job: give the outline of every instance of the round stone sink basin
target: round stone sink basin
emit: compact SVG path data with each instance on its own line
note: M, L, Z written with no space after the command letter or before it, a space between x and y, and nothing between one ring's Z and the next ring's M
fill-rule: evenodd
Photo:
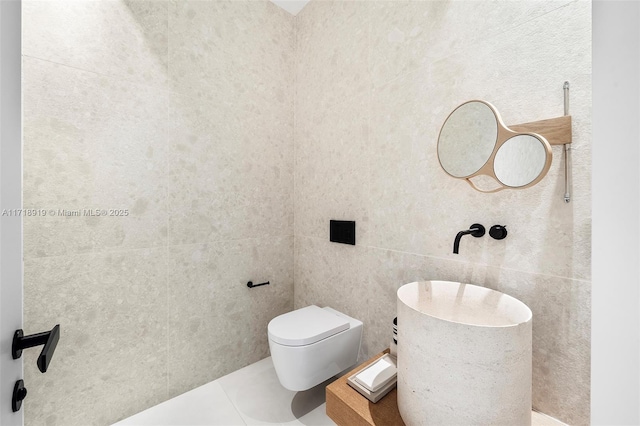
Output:
M398 408L405 423L413 425L531 425L531 376L532 312L524 303L506 294L476 285L444 281L425 281L406 284L398 290Z

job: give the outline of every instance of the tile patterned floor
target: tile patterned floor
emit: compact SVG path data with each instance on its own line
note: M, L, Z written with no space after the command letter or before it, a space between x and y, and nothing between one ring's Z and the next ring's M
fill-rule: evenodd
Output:
M285 389L279 384L270 356L260 361L135 415L112 426L224 426L262 425L304 425L323 426L336 425L325 414L325 387L329 382L324 383L304 392L293 392ZM532 412L532 426L561 426L565 424L538 412Z
M212 426L261 425L336 425L325 414L325 389L327 382L304 392L293 392L285 389L279 384L270 356L260 361L135 415L115 424L114 426L182 426L208 425Z

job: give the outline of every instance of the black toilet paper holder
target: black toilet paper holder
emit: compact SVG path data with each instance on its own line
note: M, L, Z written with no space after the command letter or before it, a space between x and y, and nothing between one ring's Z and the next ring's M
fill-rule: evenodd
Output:
M271 283L268 281L263 283L255 284L251 281L250 280L247 284L248 289L249 288L252 288L265 285L269 285Z

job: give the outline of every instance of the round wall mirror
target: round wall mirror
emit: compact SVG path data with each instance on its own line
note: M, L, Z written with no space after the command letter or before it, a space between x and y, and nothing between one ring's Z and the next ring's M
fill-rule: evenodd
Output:
M459 106L449 115L442 128L438 140L438 158L444 170L449 174L458 178L466 178L477 172L486 164L494 150L497 141L498 131L498 120L494 111L487 103L480 101L470 101Z
M452 177L464 179L476 190L487 193L495 192L508 188L525 188L539 182L549 170L552 158L551 145L546 135L550 135L556 144L570 143L571 139L570 117L565 117L515 125L510 128L505 125L495 107L487 102L478 100L462 103L446 119L440 131L437 147L439 161L444 171ZM491 185L478 187L476 183L484 176L495 180L498 186Z
M544 142L540 139L532 135L526 134L520 134L507 139L500 147L497 152L494 159L494 173L499 182L510 187L521 187L526 186L534 182L545 171L545 167L548 163L548 151Z

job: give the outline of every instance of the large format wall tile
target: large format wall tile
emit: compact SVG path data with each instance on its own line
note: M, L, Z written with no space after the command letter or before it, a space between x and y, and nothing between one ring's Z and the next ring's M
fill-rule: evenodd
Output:
M588 8L581 2L568 5L514 30L509 34L476 45L477 53L472 49L430 65L419 72L410 73L373 92L371 126L371 181L372 195L371 218L372 240L376 246L441 257L447 256L534 272L588 279L590 275L590 187L590 81L584 71L590 67L589 54L572 59L563 59L561 52L568 45L576 45L575 51L589 51L588 39L576 38L575 33L590 35ZM464 181L452 179L442 171L435 153L439 129L451 110L467 99L486 99L496 105L507 123L518 123L562 115L562 84L565 78L573 82L571 112L574 116L573 171L573 203L567 205L561 200L564 189L562 154L560 147L554 147L554 162L547 177L533 188L521 191L507 191L486 195L472 190ZM452 255L451 246L455 233L475 222L507 225L515 231L500 246L489 240L464 240L460 255ZM545 73L533 72L524 82L522 76L548 62L550 71ZM532 51L522 56L522 46L533 46ZM492 57L492 67L486 65L486 57ZM543 29L551 27L557 30L551 34ZM544 223L537 222L533 218L546 218ZM524 57L512 65L513 57Z
M290 192L258 194L248 194L240 192L218 192L191 185L190 182L178 181L172 178L169 198L170 208L169 231L170 244L189 244L247 238L291 235L293 224L293 199Z
M371 65L373 81L376 86L386 83L404 73L416 70L434 60L440 59L466 47L475 40L491 38L570 2L570 0L503 2L493 0L470 3L463 1L374 1L371 13Z
M27 259L25 263L24 292L25 303L24 312L25 334L51 329L56 323L61 325L61 337L47 373L43 375L36 367L37 350L24 351L25 381L29 390L29 403L25 405L27 424L65 425L109 424L166 399L167 393L167 293L165 248L135 250L102 254L89 254Z
M165 88L167 80L167 2L162 0L90 1L61 0L50 1L28 0L23 3L23 16L24 30L23 51L25 55L67 65L76 68Z
M263 193L271 189L282 190L291 190L293 171L289 166L293 162L293 117L292 108L268 109L257 111L246 111L214 101L202 101L194 102L190 95L172 93L170 100L169 148L172 160L169 165L168 172L174 176L183 176L197 184L217 191L251 192Z
M360 1L311 1L296 17L296 109L315 108L321 110L333 107L353 97L367 93L372 85L369 67L369 15L372 2Z
M129 208L128 217L25 217L25 271L28 290L25 295L26 325L39 331L62 321L62 339L51 370L29 396L28 424L109 424L268 355L266 323L293 306L294 47L294 18L268 1L183 1L107 0L84 2L58 0L50 2L25 1L24 207L59 210ZM38 292L52 278L61 283L53 300L56 311L39 310L49 291ZM274 284L250 291L245 282L265 279ZM200 250L206 262L191 253ZM183 245L210 242L209 246Z
M273 317L292 310L293 276L293 236L280 238L251 239L205 244L177 246L170 249L169 274L169 340L169 393L173 396L208 382L268 356L267 324ZM249 289L246 285L249 280L255 283L269 281L270 285Z
M297 109L296 120L296 137L295 221L296 235L323 238L329 236L329 219L346 220L356 220L357 244L369 244L368 235L368 219L369 179L368 158L370 149L368 115L370 99L367 93L339 106L334 109Z
M534 407L565 421L580 424L589 423L589 282L590 270L591 7L587 1L516 2L318 2L311 2L297 17L295 212L295 296L296 308L308 304L333 304L365 322L362 352L368 357L388 346L395 309L395 293L398 287L413 280L446 279L487 285L520 298L534 310ZM471 99L484 99L496 105L507 125L560 116L563 112L563 81L571 81L571 113L573 121L573 180L571 204L565 204L562 149L554 146L552 167L544 180L531 189L484 194L474 191L466 182L450 178L439 166L436 143L441 124L457 105ZM356 220L364 235L354 249L328 243L326 224L336 214ZM509 234L506 240L463 238L459 255L451 253L455 234L474 223L507 225ZM366 273L368 282L363 289L350 283ZM357 138L359 123L366 123L366 138ZM349 159L354 166L346 174L341 167ZM350 198L340 197L342 186L351 190ZM368 56L361 50L366 44Z
M293 235L293 161L294 27L292 18L270 2L188 1L171 3L169 10L169 71L172 90L170 112L169 149L173 161L169 167L169 244L188 244L221 241L230 239ZM255 26L261 31L245 31Z
M438 85L432 85L429 76L419 73L374 90L371 103L370 134L369 180L371 185L370 208L371 242L377 247L389 248L422 254L438 243L432 233L427 230L431 225L441 225L453 215L446 207L447 199L434 196L429 192L429 167L439 167L434 151L430 153L425 146L430 130L435 127L433 122L438 100L444 96Z
M170 86L173 90L190 95L192 99L215 101L227 105L255 111L266 110L281 111L285 105L290 105L292 98L287 92L292 89L292 82L294 58L294 23L292 17L269 1L189 1L171 1L169 9L169 70Z
M533 405L535 409L571 424L589 425L590 378L591 292L591 282L575 280L545 275L529 274L507 269L474 266L471 281L498 290L515 297L527 304L533 313Z
M167 124L168 102L166 92L159 90L37 59L24 58L24 207L46 209L46 217L25 217L25 257L61 255L115 249L159 246L165 244L167 231L166 195L167 187ZM61 216L59 210L78 209L128 209L128 216Z
M293 231L293 109L268 110L257 112L240 110L210 101L193 102L189 95L172 94L170 119L169 144L172 161L169 167L169 238L170 244L199 243L229 239L292 235Z

